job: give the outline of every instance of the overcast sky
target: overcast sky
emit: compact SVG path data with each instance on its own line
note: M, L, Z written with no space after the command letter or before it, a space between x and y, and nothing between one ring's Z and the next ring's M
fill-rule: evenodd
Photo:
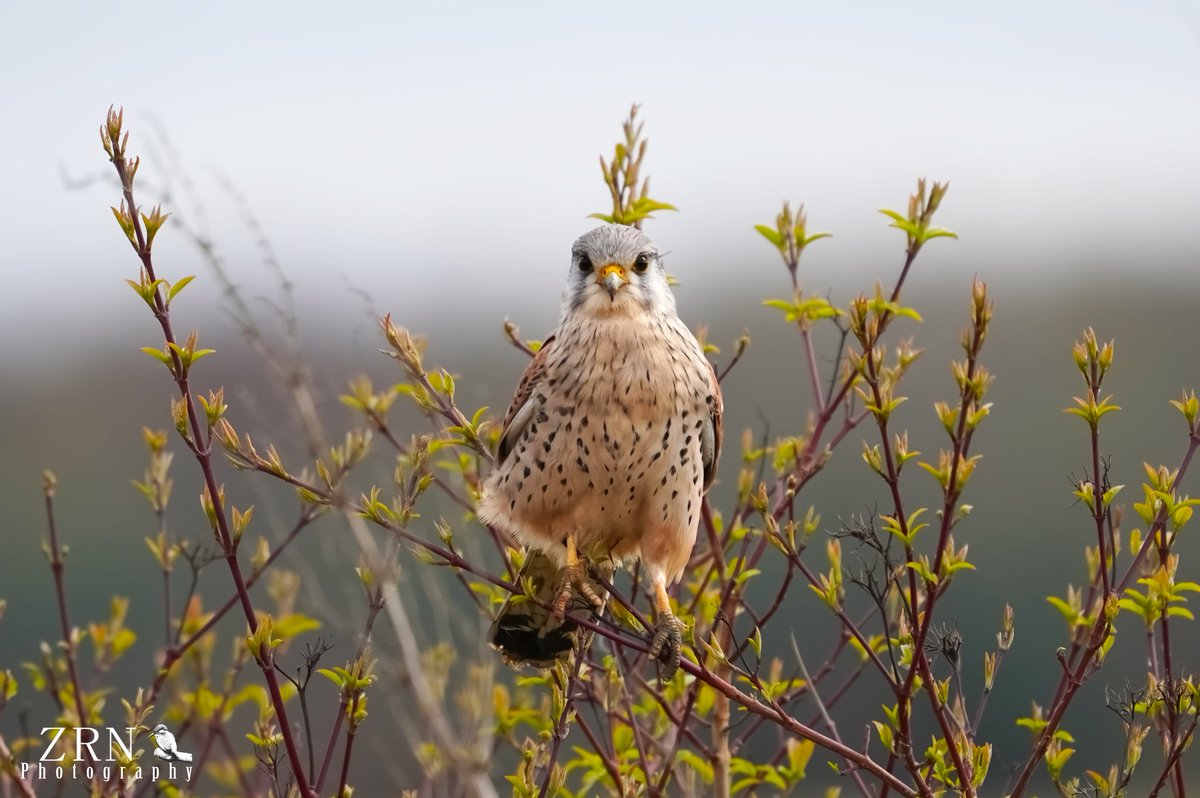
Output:
M835 231L826 256L829 269L880 270L864 253L893 253L897 241L875 209L901 205L916 175L953 180L943 222L963 234L955 256L1034 279L1116 256L1140 273L1164 273L1195 262L1200 201L1200 13L1196 0L864 3L793 1L769 4L391 3L332 6L328 3L3 3L0 7L0 153L0 223L5 239L0 329L34 325L50 305L99 320L112 308L131 308L119 279L133 268L108 210L111 190L65 191L59 170L82 177L105 167L96 129L109 103L123 104L142 153L156 123L166 132L209 211L208 229L223 245L240 280L253 281L253 248L224 203L219 179L227 178L248 198L298 284L323 287L323 274L408 304L454 284L467 302L508 301L555 306L569 245L605 204L595 156L609 149L630 102L643 103L655 194L681 207L649 228L686 282L711 292L772 254L753 239L752 224L772 219L782 198L807 202L814 227ZM162 244L177 273L197 270L186 247Z

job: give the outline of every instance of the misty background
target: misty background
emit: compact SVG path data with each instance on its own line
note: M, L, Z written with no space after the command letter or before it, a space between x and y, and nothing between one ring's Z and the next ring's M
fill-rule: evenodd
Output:
M952 182L938 220L961 239L933 241L918 260L904 296L926 319L892 328L927 350L908 377L899 420L930 457L945 441L929 403L947 398L972 275L988 281L998 308L983 360L996 375L993 413L975 439L983 459L966 499L976 510L956 536L979 569L960 578L943 605L966 634L966 684L973 701L1005 600L1016 607L1017 633L980 736L998 744L990 786L999 791L1004 766L1025 759L1031 736L1013 721L1052 693L1065 624L1044 598L1083 581L1082 549L1094 533L1069 484L1089 460L1085 425L1061 412L1080 389L1069 348L1086 325L1117 341L1117 362L1107 384L1124 410L1106 418L1104 446L1125 499L1139 498L1143 461L1175 467L1184 449L1183 422L1166 401L1200 383L1196 219L1200 213L1200 7L1192 0L1143 3L777 3L754 6L644 4L633 9L548 3L504 5L186 5L4 4L0 9L0 186L0 275L0 594L9 604L0 626L0 669L36 657L38 641L54 637L51 577L42 556L41 469L58 472L60 533L71 549L67 570L74 623L104 620L112 593L131 596L130 624L142 634L116 678L128 691L151 680L150 653L161 644L160 576L144 544L154 518L130 484L146 467L140 427L168 427L169 377L137 347L161 344L155 322L123 282L138 266L107 208L118 201L97 133L107 107L124 105L144 203L167 190L179 219L211 240L230 277L278 336L279 264L293 286L300 338L333 433L357 422L336 399L348 379L366 372L381 386L400 378L382 354L375 314L384 312L430 339L428 360L459 375L460 404L503 411L524 362L500 332L506 317L535 339L554 328L570 245L609 204L595 158L610 151L631 101L643 104L652 195L680 207L645 224L677 278L680 313L690 325L707 324L723 364L744 329L754 342L725 386L728 446L715 500L728 505L743 427L798 433L810 408L797 334L760 301L790 292L778 255L752 228L772 221L783 198L807 205L811 229L835 233L805 252L801 282L839 304L899 273L904 239L875 209L903 207L918 175ZM193 242L169 222L154 244L163 276L199 275L173 308L177 330L195 329L219 354L196 367L197 386L225 385L233 422L297 461L306 451L286 395L231 321L218 282ZM352 567L358 556L341 520L325 519L283 561L306 574L305 596L348 657L362 614ZM1142 629L1123 619L1115 657L1083 690L1065 724L1081 744L1071 768L1104 770L1124 745L1118 720L1103 708L1103 693L1143 670ZM841 518L873 509L884 495L859 458L863 426L803 496L834 530ZM291 496L226 468L221 473L236 504L257 503L256 531L278 537L295 516ZM174 444L176 489L168 519L174 534L205 539L195 467ZM814 659L830 647L835 628L808 591L796 588L787 620ZM487 620L453 631L420 604L424 577L410 577L413 612L427 639L451 639L470 657ZM846 728L858 729L884 697L868 687L848 699ZM202 589L208 607L229 595L228 575L213 567ZM906 479L915 506L933 501L932 481L914 468ZM1191 623L1183 627L1182 668L1195 670L1200 637ZM391 762L395 784L416 783L411 763ZM390 479L386 455L358 481ZM1184 570L1194 579L1195 541L1183 540Z

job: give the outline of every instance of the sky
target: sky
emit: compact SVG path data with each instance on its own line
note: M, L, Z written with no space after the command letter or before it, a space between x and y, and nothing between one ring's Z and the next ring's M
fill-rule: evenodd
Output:
M1200 101L1200 5L1194 0L1057 2L787 3L729 4L421 3L353 4L333 13L327 3L2 4L0 12L0 93L7 105L0 131L0 226L5 238L0 331L20 328L53 337L62 325L47 323L46 307L68 309L81 324L112 324L114 309L131 309L122 283L132 265L108 210L115 193L104 185L69 191L63 181L104 173L97 128L110 103L125 106L134 151L161 156L142 172L148 186L162 179L164 140L178 156L170 174L187 176L206 214L188 216L217 240L239 282L265 281L250 238L222 185L231 184L245 197L285 266L313 307L354 287L419 316L439 297L482 308L491 302L555 310L570 242L589 227L587 213L606 209L595 156L610 149L630 103L639 102L647 124L653 192L681 209L654 222L651 232L675 257L668 267L708 296L772 254L753 238L752 224L772 220L782 198L807 203L813 227L835 232L819 283L880 272L879 253L894 254L898 240L875 209L902 206L917 175L952 181L942 221L963 236L954 258L1018 280L1072 280L1098 269L1169 278L1195 264L1192 228L1200 208ZM165 235L160 256L176 274L201 270L190 247Z

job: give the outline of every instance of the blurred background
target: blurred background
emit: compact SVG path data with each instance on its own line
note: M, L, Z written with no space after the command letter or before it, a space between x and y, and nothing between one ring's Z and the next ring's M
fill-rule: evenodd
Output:
M524 360L502 337L505 318L536 339L554 328L570 245L609 204L595 158L610 151L631 102L643 104L652 195L680 207L645 225L667 256L683 318L728 353L743 330L754 342L725 387L730 451L716 499L728 503L741 428L798 433L810 408L796 334L760 301L790 293L786 272L752 225L772 222L783 198L807 205L811 229L834 233L805 253L801 282L839 304L897 275L904 239L875 209L903 206L919 175L953 184L938 220L961 238L931 243L910 277L905 299L926 321L895 326L927 350L910 375L900 422L930 454L943 443L930 403L952 395L950 372L973 275L989 282L998 308L984 360L996 375L993 414L975 440L984 457L968 497L976 512L957 534L979 569L958 581L944 604L966 635L966 684L974 696L1005 600L1016 607L1017 637L980 736L997 744L992 777L1027 756L1030 735L1013 721L1052 693L1065 624L1044 598L1083 581L1082 546L1093 540L1087 513L1073 505L1070 479L1089 461L1085 425L1061 412L1080 389L1069 350L1085 325L1118 342L1110 386L1122 408L1104 430L1113 481L1138 498L1143 461L1175 467L1185 447L1182 421L1166 401L1200 382L1196 220L1200 214L1200 5L1193 0L1094 2L884 3L644 4L631 8L556 4L166 4L137 8L108 4L8 3L0 7L0 152L3 289L0 293L0 594L9 604L0 628L0 670L35 657L39 640L53 638L52 582L43 558L42 468L58 472L60 532L70 546L69 589L75 624L104 619L111 594L131 596L130 622L142 635L116 679L126 691L152 680L151 655L161 643L160 576L143 544L154 519L129 482L146 467L141 426L169 427L167 375L137 347L161 344L154 321L124 283L138 268L108 209L118 199L96 131L109 104L124 105L145 203L165 193L177 218L155 241L156 261L165 276L199 275L175 308L177 329L197 328L218 354L197 368L199 385L225 385L235 425L299 458L307 451L286 392L240 332L209 262L183 226L205 239L264 327L283 341L281 270L292 289L299 338L331 432L357 421L336 399L348 379L365 372L383 386L400 376L381 354L376 315L385 312L430 338L429 359L459 375L461 404L504 409ZM300 604L322 616L346 658L363 613L352 569L358 553L341 521L329 518L284 560L306 576ZM1119 689L1143 668L1142 631L1126 620L1114 660L1087 686L1064 724L1080 744L1074 767L1104 770L1124 746L1119 720L1104 708L1104 687ZM807 494L830 530L883 499L858 455L865 428L851 438ZM278 538L295 515L291 497L225 469L234 502L259 504L258 531ZM422 640L449 640L475 658L487 619L473 618L453 632L420 598L431 588L410 574L410 606ZM173 532L204 539L195 468L176 445ZM789 622L816 659L836 634L813 598L797 588ZM380 785L417 786L420 771L402 756L380 764ZM846 703L847 728L857 729L885 697L866 687ZM227 574L209 570L201 589L209 605L228 596ZM1183 629L1182 667L1196 669L1199 635ZM914 502L934 495L917 470L908 478ZM367 477L387 481L391 470L382 455Z

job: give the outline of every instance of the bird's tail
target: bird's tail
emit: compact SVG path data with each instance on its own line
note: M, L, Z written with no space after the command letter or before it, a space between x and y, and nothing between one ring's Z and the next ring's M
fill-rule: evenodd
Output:
M549 608L554 602L562 583L563 570L541 551L528 548L519 579L531 582L534 599L524 595L511 595L504 604L489 630L489 643L501 653L505 662L515 667L527 665L548 670L567 658L581 630L569 617L559 620ZM599 578L610 581L615 570L612 564L587 562L588 578L594 582ZM567 606L568 615L574 611L595 611L598 615L604 608L595 608L586 597L574 594Z
M175 756L179 761L184 762L193 762L193 755L188 752L176 752Z

